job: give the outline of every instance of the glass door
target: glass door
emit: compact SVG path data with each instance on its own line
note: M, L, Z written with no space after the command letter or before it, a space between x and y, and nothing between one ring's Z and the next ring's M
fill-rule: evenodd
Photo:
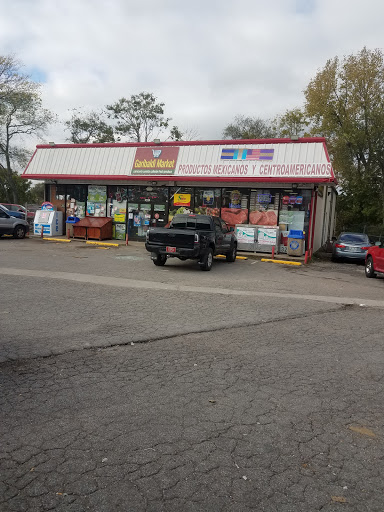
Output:
M130 239L144 240L146 233L150 227L165 227L168 213L168 188L164 187L131 187L128 193L128 235Z
M151 207L151 227L165 227L167 223L166 204L153 203Z

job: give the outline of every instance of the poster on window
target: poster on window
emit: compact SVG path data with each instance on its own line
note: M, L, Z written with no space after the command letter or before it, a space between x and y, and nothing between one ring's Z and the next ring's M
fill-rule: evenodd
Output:
M213 206L214 202L214 191L212 190L204 190L203 195L203 205L204 207Z
M191 194L187 194L177 193L174 196L174 206L190 206L191 202Z
M88 189L88 201L91 202L106 202L107 197L106 188L105 186L89 186Z

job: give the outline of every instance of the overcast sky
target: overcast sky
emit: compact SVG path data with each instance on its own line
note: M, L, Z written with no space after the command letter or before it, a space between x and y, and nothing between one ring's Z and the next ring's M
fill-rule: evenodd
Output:
M145 91L153 93L165 106L166 115L183 130L194 130L201 139L220 139L223 129L237 115L254 116L267 119L294 107L302 105L304 88L317 71L325 65L327 59L357 52L364 47L384 49L384 2L380 0L280 0L269 1L249 0L144 0L0 0L0 41L1 55L14 54L24 63L26 71L43 84L43 103L63 120L68 119L72 108L99 109L121 97ZM67 135L59 124L47 132L46 141L65 142Z

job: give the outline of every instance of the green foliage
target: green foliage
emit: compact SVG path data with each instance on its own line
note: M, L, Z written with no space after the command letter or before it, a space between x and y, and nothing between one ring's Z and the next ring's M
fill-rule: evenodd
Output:
M223 129L222 137L225 139L251 139L270 138L274 137L274 131L269 123L259 118L246 117L242 116L236 116L233 122Z
M98 143L111 143L116 142L115 139L113 127L107 124L105 120L102 118L102 114L92 111L88 113L83 113L77 109L73 109L71 119L65 122L66 130L70 131L70 136L67 140L75 144Z
M34 204L41 204L44 200L44 191L45 187L44 183L38 183L30 187L27 198L27 203Z
M290 138L294 136L302 137L306 137L310 136L310 131L309 127L310 123L305 114L300 108L296 108L291 110L287 110L284 114L278 116L274 119L272 123L272 127L274 131L276 137L286 138Z
M383 54L381 50L370 50L364 48L359 52L345 57L341 60L336 58L327 61L326 65L310 82L305 91L305 112L312 124L314 134L326 136L329 151L344 194L339 199L339 214L344 216L350 222L369 222L384 223L384 71Z
M171 140L178 141L182 140L182 139L184 135L179 129L177 126L173 126L171 130L170 131L170 136Z
M115 129L116 133L133 141L138 142L147 141L151 139L157 138L159 134L167 128L171 119L164 117L164 103L158 103L156 97L150 93L142 92L137 95L133 95L128 99L123 97L113 104L106 107L109 117L117 121Z
M9 185L9 179L7 170L4 167L0 166L0 202L20 204L24 205L28 203L33 203L40 202L41 192L41 188L35 190L35 187L32 187L32 182L24 179L16 172L12 170L13 189ZM14 199L13 192L16 188L17 200ZM41 196L44 197L44 189Z

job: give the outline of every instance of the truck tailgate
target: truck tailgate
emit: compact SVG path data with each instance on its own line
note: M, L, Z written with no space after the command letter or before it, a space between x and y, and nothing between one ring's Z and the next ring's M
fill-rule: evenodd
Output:
M148 241L152 244L164 246L168 246L182 248L194 248L195 233L193 230L183 229L156 228L149 231L149 237Z

